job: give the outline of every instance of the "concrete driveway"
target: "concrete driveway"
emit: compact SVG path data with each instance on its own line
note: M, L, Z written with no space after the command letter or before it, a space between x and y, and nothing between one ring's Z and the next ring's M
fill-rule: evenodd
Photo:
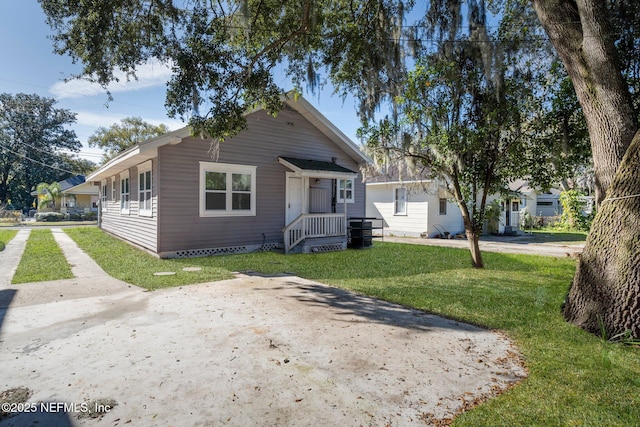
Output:
M584 243L530 243L528 236L504 237L482 236L479 245L481 251L486 252L511 253L516 254L539 255L565 258L566 257L578 258L584 248ZM447 239L406 237L388 236L384 236L384 241L389 242L433 246L448 247L469 250L469 242L465 239Z
M497 394L527 376L513 346L499 333L456 322L292 276L264 277L257 275L238 275L237 279L148 292L108 277L60 231L54 233L77 273L85 276L66 281L19 285L0 285L0 392L25 386L33 393L20 413L0 419L0 426L51 425L216 426L433 425L482 400ZM96 418L87 417L97 403L113 407Z

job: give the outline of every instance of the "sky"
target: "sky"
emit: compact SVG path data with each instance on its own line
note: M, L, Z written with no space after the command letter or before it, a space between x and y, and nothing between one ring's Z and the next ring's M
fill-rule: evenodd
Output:
M53 33L45 21L45 16L37 0L0 0L0 93L15 94L19 93L36 94L43 97L54 98L57 102L56 107L67 109L77 114L77 122L70 126L84 145L78 156L99 163L102 153L101 149L88 147L86 140L100 127L109 127L127 117L139 117L152 124L165 123L171 131L187 125L178 119L169 118L164 107L166 83L170 77L168 69L158 64L148 64L138 71L139 81L123 82L110 88L113 100L109 101L106 93L100 86L76 80L65 83L64 79L78 72L81 66L73 64L70 57L54 54L52 41L47 37ZM356 131L359 126L354 99L350 98L344 101L338 96L332 94L332 89L328 87L318 94L304 93L305 98L356 143Z

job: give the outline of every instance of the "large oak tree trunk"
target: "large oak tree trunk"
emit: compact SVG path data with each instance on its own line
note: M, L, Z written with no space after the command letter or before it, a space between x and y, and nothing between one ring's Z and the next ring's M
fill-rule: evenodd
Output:
M640 217L640 180L636 177L640 166L640 136L636 135L637 129L628 89L622 75L611 34L606 2L599 0L532 0L538 16L571 77L588 125L595 167L597 200L602 201L592 227L563 309L566 320L594 333L601 333L601 325L608 336L628 330L636 337L640 337Z
M640 133L638 131L620 166L606 198L601 204L579 262L574 281L566 300L563 311L567 320L593 333L600 334L602 325L608 337L630 330L634 337L640 337L640 214L640 180L638 176L640 169Z
M634 117L628 86L622 76L605 2L601 0L532 0L536 13L570 76L585 117L589 132L594 163L596 194L597 203L602 200L629 145L637 129Z
M479 236L468 228L465 232L467 239L469 243L471 256L472 260L472 264L474 268L483 268L484 266L482 257L481 252L479 246Z

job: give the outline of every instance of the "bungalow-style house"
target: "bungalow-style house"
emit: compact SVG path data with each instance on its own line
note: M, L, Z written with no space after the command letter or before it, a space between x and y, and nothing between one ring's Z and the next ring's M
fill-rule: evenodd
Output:
M218 143L214 141L191 136L190 128L186 127L136 145L111 160L90 175L87 180L98 184L100 189L100 228L155 253L164 258L202 256L281 248L287 251L310 252L343 249L348 245L348 218L365 216L365 187L359 171L369 160L356 145L303 98L287 99L276 118L261 109L246 113L247 129L235 136Z
M86 214L92 212L97 212L98 208L99 194L99 188L90 182L86 182L84 176L82 176L82 181L68 188L62 188L61 194L60 211L62 213L82 213Z
M75 212L80 213L97 212L98 192L98 188L85 180L85 175L77 175L58 182L61 190L59 198L56 202L56 210L62 213L70 213ZM30 194L38 198L38 204L44 203L44 195L35 190ZM41 211L53 211L52 207L39 206Z
M562 214L562 206L559 200L561 191L552 187L547 191L543 191L537 188L531 187L528 181L524 180L515 180L509 187L511 191L520 196L521 202L521 208L533 216L546 217L554 217Z

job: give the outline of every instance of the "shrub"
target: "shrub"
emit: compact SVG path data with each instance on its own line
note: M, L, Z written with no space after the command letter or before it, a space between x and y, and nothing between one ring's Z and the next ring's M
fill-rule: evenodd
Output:
M4 221L11 222L9 221L18 222L22 217L22 212L18 210L14 210L11 205L7 205L9 206L0 206L0 218Z
M532 216L530 212L524 208L519 211L521 225L520 223L520 225L522 229L531 229L535 227L538 228L537 225L536 219Z
M585 206L585 200L582 198L582 194L575 190L570 190L568 191L563 191L560 195L560 203L562 204L563 210L561 217L561 225L566 228L572 230L588 231L590 227L590 221L583 213Z
M83 214L83 219L87 221L95 221L97 218L97 213L95 212L90 212Z
M485 223L486 231L490 234L497 234L499 229L499 225L501 222L500 218L502 213L501 205L496 199L494 201L488 204L485 210Z
M35 214L35 217L36 221L45 222L50 222L63 221L65 218L65 214L60 213L56 212L40 212Z

